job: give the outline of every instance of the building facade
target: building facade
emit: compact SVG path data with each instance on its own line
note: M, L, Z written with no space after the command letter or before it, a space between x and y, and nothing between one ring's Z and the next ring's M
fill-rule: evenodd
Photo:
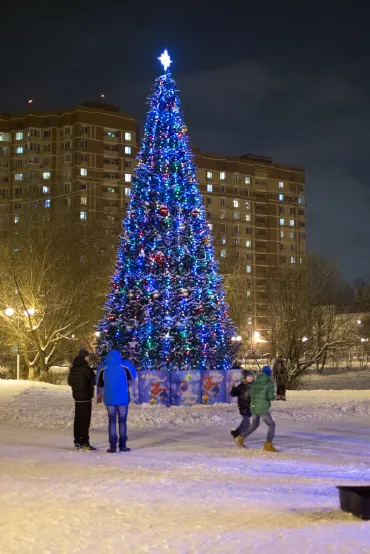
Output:
M75 108L46 113L29 112L23 115L0 114L0 237L4 238L20 225L39 224L45 218L80 223L94 221L115 237L120 233L120 224L131 194L131 179L138 147L137 123L134 116L122 113L114 106L96 103L87 103ZM306 250L305 209L305 170L278 164L266 156L245 155L238 158L204 154L194 148L199 182L222 271L235 267L246 274L247 328L242 332L250 340L257 339L273 326L269 312L266 289L268 280L276 268L299 264Z

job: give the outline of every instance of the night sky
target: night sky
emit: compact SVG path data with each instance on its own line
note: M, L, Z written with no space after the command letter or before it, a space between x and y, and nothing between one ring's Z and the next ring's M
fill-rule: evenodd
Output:
M101 92L105 93L107 102L119 105L122 111L134 113L142 126L147 108L145 102L153 80L160 72L158 57L166 46L174 62L171 68L179 86L186 120L193 144L205 151L235 155L254 152L269 155L281 162L304 167L307 171L308 243L310 250L338 261L346 279L370 278L370 170L367 165L370 154L370 40L370 5L364 0L279 1L237 2L189 0L180 2L159 0L93 2L48 0L21 3L4 0L1 19L2 37L0 112L28 110L27 99L33 97L35 109L68 107L89 100L98 100Z

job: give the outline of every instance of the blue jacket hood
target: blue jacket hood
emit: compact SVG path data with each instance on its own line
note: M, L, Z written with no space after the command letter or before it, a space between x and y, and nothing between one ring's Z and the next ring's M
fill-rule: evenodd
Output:
M117 369L122 362L122 358L120 354L117 350L111 350L108 354L105 360L105 364L110 366L117 367Z

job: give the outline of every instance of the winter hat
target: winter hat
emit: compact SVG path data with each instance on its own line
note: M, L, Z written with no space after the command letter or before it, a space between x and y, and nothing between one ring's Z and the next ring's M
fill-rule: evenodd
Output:
M245 369L243 370L242 371L242 375L245 380L248 377L254 377L254 375L252 371Z
M262 368L262 372L266 374L267 376L271 377L271 370L270 366L265 366Z
M79 357L83 357L84 358L90 355L88 351L85 349L81 349L78 354Z

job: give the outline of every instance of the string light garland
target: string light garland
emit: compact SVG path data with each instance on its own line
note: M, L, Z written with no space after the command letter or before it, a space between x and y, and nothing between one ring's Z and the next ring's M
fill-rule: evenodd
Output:
M115 345L142 370L229 369L239 346L234 338L237 334L233 324L227 313L227 306L204 207L196 176L196 170L181 110L177 87L168 67L172 62L166 49L159 59L166 72L156 79L148 102L150 109L148 113L140 151L137 158L137 167L133 175L130 202L120 238L116 267L105 307L105 316L97 327L97 350L101 357Z

